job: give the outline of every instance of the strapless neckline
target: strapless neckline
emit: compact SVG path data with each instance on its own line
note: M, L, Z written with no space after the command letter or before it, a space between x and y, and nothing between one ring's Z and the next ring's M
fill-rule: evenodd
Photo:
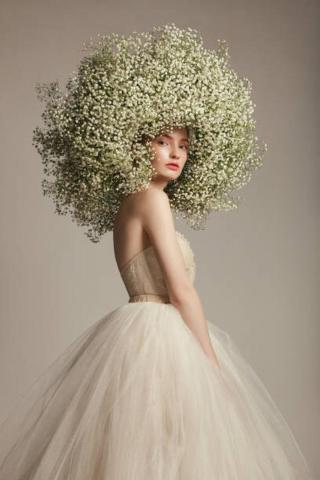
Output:
M122 275L133 262L141 255L145 254L148 250L153 249L153 245L150 245L136 253L127 263L120 269L119 270L120 274ZM183 234L177 230L175 231L178 238L180 237L185 238Z

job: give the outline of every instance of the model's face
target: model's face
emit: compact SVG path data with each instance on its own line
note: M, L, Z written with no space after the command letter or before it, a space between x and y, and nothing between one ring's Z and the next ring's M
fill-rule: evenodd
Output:
M177 128L166 134L155 137L151 140L151 147L154 153L154 158L152 162L153 167L156 169L158 178L161 177L168 180L168 181L173 180L179 177L187 160L188 156L189 141L188 140L188 133L186 128Z

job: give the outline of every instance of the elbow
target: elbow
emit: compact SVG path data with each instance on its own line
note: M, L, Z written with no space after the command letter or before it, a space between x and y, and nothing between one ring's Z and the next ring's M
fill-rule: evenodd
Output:
M169 294L170 303L176 307L177 308L187 304L188 302L192 301L192 299L195 294L195 290L194 286L190 283L185 283L187 284L181 285L174 291Z

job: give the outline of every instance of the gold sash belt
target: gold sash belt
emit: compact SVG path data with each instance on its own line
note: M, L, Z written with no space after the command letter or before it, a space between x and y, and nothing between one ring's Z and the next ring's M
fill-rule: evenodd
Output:
M150 301L158 303L170 303L169 298L167 295L152 294L141 294L137 295L134 295L129 297L129 303L141 302L145 302Z

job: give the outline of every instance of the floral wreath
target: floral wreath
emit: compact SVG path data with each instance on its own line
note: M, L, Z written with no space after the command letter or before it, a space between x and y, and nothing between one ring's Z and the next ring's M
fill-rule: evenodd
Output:
M262 165L262 156L267 148L266 144L259 144L255 131L254 106L251 96L252 87L247 78L242 78L228 65L229 57L227 43L219 39L217 51L205 49L200 33L192 28L181 29L173 24L153 27L152 31L140 33L134 32L127 36L117 34L99 35L97 39L84 45L87 52L74 75L67 80L65 93L61 89L58 81L36 85L37 97L46 104L42 116L44 126L33 129L33 143L42 158L45 177L42 181L43 193L52 197L56 206L56 212L63 215L69 213L77 224L89 227L85 234L94 242L98 242L102 234L113 229L115 216L125 195L148 188L155 171L151 163L154 154L145 140L179 127L187 127L189 134L188 159L180 176L167 184L164 190L168 195L172 209L194 229L204 229L207 215L213 210L228 210L239 207L232 193L248 183L252 173Z

